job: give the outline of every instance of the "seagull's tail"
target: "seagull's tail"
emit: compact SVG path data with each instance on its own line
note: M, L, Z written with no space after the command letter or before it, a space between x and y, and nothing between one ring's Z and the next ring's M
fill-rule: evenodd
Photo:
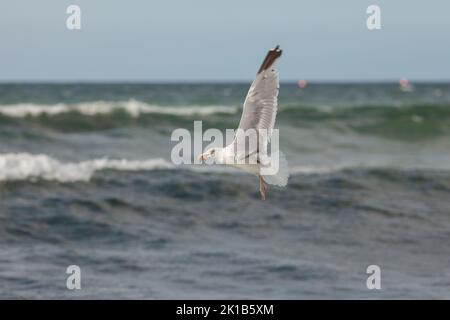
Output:
M289 176L289 172L288 163L284 154L280 151L279 154L279 166L278 171L276 174L272 175L262 175L263 178L265 182L269 184L283 187L287 185Z

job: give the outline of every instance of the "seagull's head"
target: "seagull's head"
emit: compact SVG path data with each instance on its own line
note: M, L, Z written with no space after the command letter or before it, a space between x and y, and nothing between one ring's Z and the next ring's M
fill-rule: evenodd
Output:
M221 148L212 148L203 153L198 156L198 160L203 161L205 161L209 159L212 159L217 162L217 160L219 160L221 152Z

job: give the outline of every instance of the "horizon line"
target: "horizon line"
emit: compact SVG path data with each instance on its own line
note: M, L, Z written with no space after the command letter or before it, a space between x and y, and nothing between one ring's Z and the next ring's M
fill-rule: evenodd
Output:
M39 80L29 80L20 79L16 80L0 80L0 85L19 84L41 84L56 85L79 84L131 84L168 85L173 84L250 84L254 79L248 80L243 79L235 80L213 80L209 79L193 80L182 79L178 80L125 80L111 79L113 80L100 79L56 80L45 79ZM390 79L314 79L308 80L307 78L299 79L288 79L280 81L281 84L297 84L298 81L305 80L310 84L387 84L398 83L402 77L396 79L388 78ZM435 84L443 83L444 84L450 83L450 79L422 79L406 78L410 83Z

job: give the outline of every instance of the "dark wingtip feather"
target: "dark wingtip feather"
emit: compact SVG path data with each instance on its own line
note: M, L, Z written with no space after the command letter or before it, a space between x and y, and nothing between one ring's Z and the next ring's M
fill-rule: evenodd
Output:
M277 59L281 56L283 50L279 49L279 45L277 45L274 49L270 49L265 58L259 70L258 69L258 74L263 71L266 70L271 67L276 60Z

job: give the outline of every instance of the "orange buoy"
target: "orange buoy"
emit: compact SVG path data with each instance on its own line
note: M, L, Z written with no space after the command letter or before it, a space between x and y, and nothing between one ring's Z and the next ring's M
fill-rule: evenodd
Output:
M297 84L299 85L297 86L301 89L304 89L307 85L307 81L303 79L299 80Z

